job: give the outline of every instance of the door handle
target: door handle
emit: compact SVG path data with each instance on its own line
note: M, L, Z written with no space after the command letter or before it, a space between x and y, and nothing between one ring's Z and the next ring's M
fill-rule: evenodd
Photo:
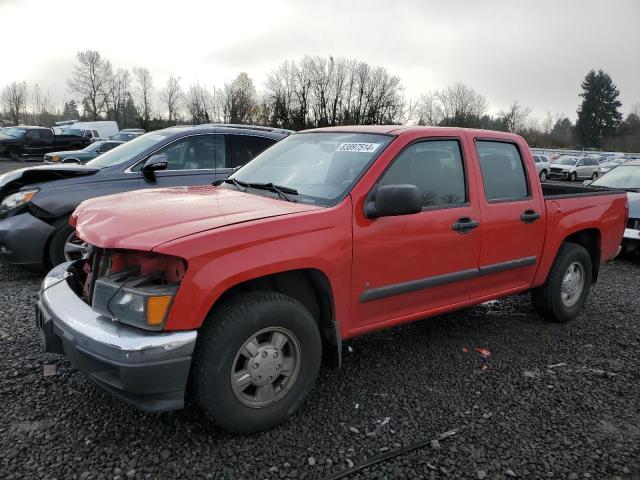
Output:
M471 230L477 228L479 225L479 221L472 219L468 217L462 217L452 224L452 229L457 232L461 234L467 233Z
M540 214L539 213L534 211L535 210L526 210L520 217L521 221L528 224L532 223L536 221L540 218Z

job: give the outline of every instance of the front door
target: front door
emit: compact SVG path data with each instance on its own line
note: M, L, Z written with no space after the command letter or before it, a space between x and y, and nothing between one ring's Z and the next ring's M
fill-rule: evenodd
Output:
M442 139L425 139L412 143L401 151L378 181L377 185L410 184L419 187L423 200L423 211L417 214L367 219L359 209L354 210L353 237L352 315L354 320L353 333L359 333L381 326L410 320L434 311L441 307L466 301L469 294L469 284L477 269L480 247L480 210L477 203L476 190L466 183L466 179L471 178L468 161L469 153L461 137Z

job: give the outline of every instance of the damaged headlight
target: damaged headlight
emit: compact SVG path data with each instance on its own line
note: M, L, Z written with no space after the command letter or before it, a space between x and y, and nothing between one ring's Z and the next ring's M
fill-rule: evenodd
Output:
M14 193L4 198L0 204L0 214L8 211L19 206L27 203L31 201L36 194L38 193L39 189L31 189L29 190L25 190Z
M164 284L160 281L158 274L140 275L134 270L116 272L100 278L95 282L92 304L93 311L130 325L149 330L162 330L179 285L178 283Z

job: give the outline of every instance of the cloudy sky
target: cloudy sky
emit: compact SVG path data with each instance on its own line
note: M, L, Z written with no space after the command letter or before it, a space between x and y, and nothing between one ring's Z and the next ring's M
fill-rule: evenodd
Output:
M450 2L425 0L366 1L340 0L147 1L139 0L94 0L89 2L58 0L0 0L0 52L0 87L13 80L36 82L58 101L71 96L64 85L78 50L96 49L117 67L145 66L151 71L156 86L161 87L171 73L180 77L184 88L195 81L218 88L245 70L260 90L269 71L286 59L297 59L308 53L360 59L384 67L402 78L407 98L460 80L486 95L494 113L506 108L514 99L531 108L538 118L563 112L574 119L582 77L592 68L604 68L618 85L625 113L640 97L640 0L527 0L459 0Z

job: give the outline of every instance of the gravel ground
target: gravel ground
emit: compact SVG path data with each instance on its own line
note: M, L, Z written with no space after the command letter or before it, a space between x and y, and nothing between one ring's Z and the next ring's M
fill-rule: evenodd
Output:
M348 478L430 478L499 479L519 478L596 479L640 479L640 303L638 296L640 260L627 258L606 264L583 314L565 326L546 322L532 311L528 297L524 295L359 338L346 345L342 371L324 369L308 402L288 423L273 430L249 437L229 435L201 418L195 408L167 414L146 414L119 402L97 388L62 357L42 353L33 323L33 306L42 276L0 263L0 402L0 478L297 478L322 479L384 453L427 439L425 447L351 474ZM435 442L428 441L454 429L458 433ZM488 349L485 359L475 348Z
M201 419L194 408L168 414L146 414L112 399L70 366L64 358L41 353L33 323L33 305L41 277L0 263L0 397L3 407L0 416L0 478L172 478L183 477L234 478L324 478L374 456L425 439L430 440L451 429L462 429L453 436L362 471L348 478L480 478L544 478L640 478L640 339L637 260L617 260L605 266L584 313L570 324L560 325L545 322L532 311L526 295L356 339L347 346L342 371L323 370L316 388L302 410L286 424L271 431L249 437L232 436ZM485 359L474 348L487 348L491 355Z

